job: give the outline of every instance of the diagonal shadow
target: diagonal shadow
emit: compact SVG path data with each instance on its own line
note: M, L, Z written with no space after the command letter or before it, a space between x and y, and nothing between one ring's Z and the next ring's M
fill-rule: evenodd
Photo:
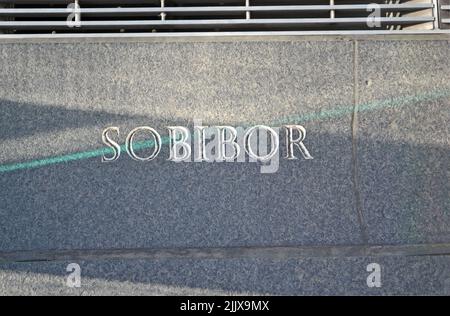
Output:
M166 244L181 248L195 245L206 247L222 245L226 247L265 245L316 245L349 243L348 237L357 233L353 210L346 210L352 204L347 193L350 189L347 159L330 152L328 148L337 148L346 141L346 135L323 133L312 138L317 159L309 163L283 161L279 173L267 176L259 174L254 165L240 164L173 164L162 158L148 164L136 163L125 157L115 164L103 165L96 159L11 174L0 179L3 203L0 212L4 221L0 231L3 246L19 249L75 249L145 247L163 248ZM387 243L419 243L450 238L449 202L450 182L444 170L448 166L449 148L402 142L379 142L369 138L360 140L360 150L374 156L363 164L364 171L361 177L364 210L371 236L382 235ZM82 263L84 277L88 278L215 290L255 292L290 295L304 290L295 278L282 279L286 272L295 273L295 260L281 261L277 265L256 259L240 260L192 260L106 261ZM20 271L66 276L65 262L0 265L1 270ZM284 280L283 287L277 287L277 280Z
M143 119L146 117L137 115L136 116L128 115L107 113L102 111L90 111L67 109L61 107L39 104L18 102L5 99L0 99L0 140L14 139L22 137L34 135L38 133L43 133L90 126L104 125L112 121L121 121L133 119Z

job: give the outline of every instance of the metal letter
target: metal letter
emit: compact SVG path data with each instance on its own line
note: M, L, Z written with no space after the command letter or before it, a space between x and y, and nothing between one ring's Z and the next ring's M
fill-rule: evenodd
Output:
M299 159L294 156L294 145L296 145L300 150L302 154L305 159L313 159L303 142L306 136L306 130L303 126L297 125L288 125L283 127L286 129L286 132L287 159L292 160ZM299 137L295 139L293 137L293 131L296 130L299 132Z
M150 161L156 158L158 155L161 149L161 138L158 132L151 127L147 127L143 126L145 127L139 127L131 131L126 140L126 147L127 151L131 158L137 161ZM153 154L146 158L142 158L136 155L136 154L133 147L133 141L136 134L136 133L140 131L149 131L153 136L155 140L154 143L154 149Z

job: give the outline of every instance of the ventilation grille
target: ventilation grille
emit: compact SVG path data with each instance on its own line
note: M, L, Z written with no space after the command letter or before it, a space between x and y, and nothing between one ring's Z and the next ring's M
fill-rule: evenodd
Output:
M441 9L440 14L441 24L441 28L446 29L450 29L450 0L441 0Z
M139 32L185 32L244 31L311 31L360 30L366 31L419 29L430 30L437 27L435 0L411 0L407 1L393 0L272 0L221 0L217 1L199 0L139 0L117 1L96 0L55 0L51 1L35 0L0 0L0 33L32 34L38 33ZM444 13L440 24L450 23L448 16ZM449 4L441 7L443 12L450 12Z

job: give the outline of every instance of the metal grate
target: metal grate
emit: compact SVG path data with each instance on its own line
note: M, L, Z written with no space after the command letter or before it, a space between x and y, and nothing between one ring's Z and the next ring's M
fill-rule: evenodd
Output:
M450 0L441 0L440 20L441 24L441 28L446 29L450 29Z
M351 30L375 31L384 30L433 30L439 27L437 16L437 0L410 0L406 1L394 0L275 0L222 0L218 1L198 0L130 0L126 1L86 0L55 0L51 1L37 0L0 0L0 32L5 33L30 34L39 33L77 33L102 32L106 33L127 32L173 32L256 31L328 31ZM450 13L450 5L442 5L441 10ZM442 25L450 22L443 13Z

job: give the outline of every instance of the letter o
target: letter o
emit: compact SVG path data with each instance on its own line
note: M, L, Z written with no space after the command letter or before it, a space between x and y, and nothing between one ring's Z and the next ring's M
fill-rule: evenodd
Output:
M268 161L273 158L278 151L279 149L279 141L277 132L271 128L267 126L262 125L258 125L251 128L246 132L244 137L245 143L245 149L247 153L251 158L264 162ZM272 142L272 150L270 153L265 156L259 156L253 152L253 151L250 145L250 141L251 137L255 131L261 129L268 131L270 133Z
M128 153L131 158L137 161L150 161L156 158L158 155L161 149L161 138L158 132L152 128L144 126L145 127L140 127L136 128L129 133L126 140L126 149ZM154 150L152 154L148 157L144 158L139 157L135 152L133 146L133 141L136 134L136 133L140 131L148 131L153 135L155 142Z

